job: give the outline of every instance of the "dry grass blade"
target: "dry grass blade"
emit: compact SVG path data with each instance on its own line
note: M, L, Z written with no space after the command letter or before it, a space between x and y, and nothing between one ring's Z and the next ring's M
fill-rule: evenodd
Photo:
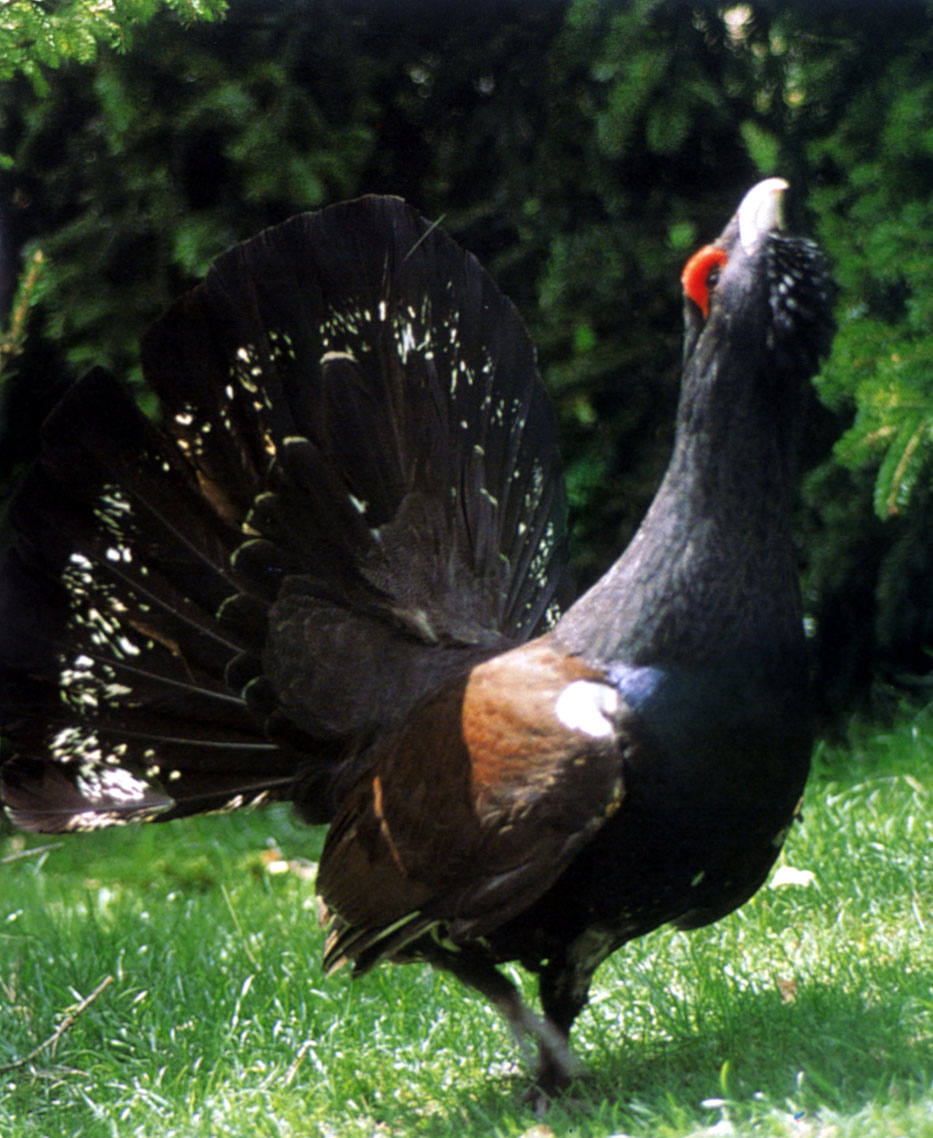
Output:
M61 848L63 843L57 842L44 845L16 851L0 858L0 866L5 865L30 857L36 857L44 855L53 850Z
M26 1055L11 1063L0 1066L0 1075L5 1074L25 1066L35 1060L45 1051L50 1048L53 1054L60 1039L74 1024L80 1016L106 989L113 981L113 975L108 975L93 991L65 1014L49 1037L43 1041Z

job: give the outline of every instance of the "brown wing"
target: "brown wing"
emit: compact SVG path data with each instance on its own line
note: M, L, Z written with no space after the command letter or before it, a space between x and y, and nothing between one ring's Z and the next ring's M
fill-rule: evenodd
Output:
M368 772L346 798L327 838L317 885L332 924L324 965L330 969L352 958L361 969L396 953L431 926L443 925L444 935L461 942L482 936L529 906L549 887L576 852L619 807L623 794L622 764L630 712L603 674L554 651L546 636L475 666L467 677L449 685L377 745Z

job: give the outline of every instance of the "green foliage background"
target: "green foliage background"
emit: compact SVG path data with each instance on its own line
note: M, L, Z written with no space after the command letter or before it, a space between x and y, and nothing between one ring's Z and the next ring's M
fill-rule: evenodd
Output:
M118 0L65 0L51 3L40 0L5 0L0 12L0 79L7 79L21 73L29 78L38 92L46 92L45 69L54 68L69 60L89 63L95 59L101 45L125 51L133 41L134 34L165 4L184 20L215 17L226 11L226 0Z
M64 384L97 362L137 383L140 333L225 247L295 212L368 191L400 194L436 218L483 261L526 316L561 417L574 514L575 554L581 586L595 578L631 535L666 463L677 380L680 326L679 270L692 248L716 234L746 187L763 175L780 172L792 182L794 220L824 243L842 286L837 343L801 423L800 454L807 473L800 509L801 551L818 684L829 712L874 692L870 680L925 676L933 633L931 466L933 462L933 288L928 267L933 234L932 7L917 0L718 4L677 0L480 0L459 4L430 0L231 0L223 20L180 22L223 11L221 2L38 5L15 0L0 17L0 305L12 305L18 249L42 248L45 261L25 350L7 370L0 433L0 478L8 479L32 451L40 417ZM5 21L10 13L90 19L101 11L113 19L40 51Z

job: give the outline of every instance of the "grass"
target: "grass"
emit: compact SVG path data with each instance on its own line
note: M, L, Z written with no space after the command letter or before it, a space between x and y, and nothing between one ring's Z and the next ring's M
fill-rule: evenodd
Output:
M28 838L24 850L53 847L0 865L0 1133L9 1138L272 1138L406 1138L410 1136L605 1138L612 1136L760 1135L804 1138L933 1137L933 724L920 721L818 756L802 826L796 827L781 863L814 876L763 889L744 909L709 929L687 934L664 930L625 948L604 966L573 1043L587 1070L568 1101L554 1107L542 1125L520 1099L529 1079L508 1032L493 1013L446 978L417 967L383 968L361 981L322 977L309 859L315 858L321 838L279 810L55 840ZM114 979L41 1053L22 1063L108 975ZM22 836L0 837L0 858L24 851Z

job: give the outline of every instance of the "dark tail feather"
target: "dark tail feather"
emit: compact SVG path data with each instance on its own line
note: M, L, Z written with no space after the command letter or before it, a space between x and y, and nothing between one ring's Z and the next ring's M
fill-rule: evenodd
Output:
M0 724L15 746L4 772L2 792L18 823L37 829L71 829L176 815L274 797L298 797L310 818L328 816L333 778L365 739L398 718L465 662L541 630L566 598L563 491L552 416L520 318L473 259L397 199L370 198L293 219L221 257L204 282L158 321L144 341L144 372L161 405L162 427L153 427L111 377L92 372L67 396L46 425L41 463L27 479L11 512L18 540L0 578Z
M282 492L263 503L265 524L290 533L290 551L301 564L314 563L320 541L343 558L328 584L354 608L362 591L376 608L422 627L425 614L437 635L458 641L490 633L523 639L541 624L548 607L567 584L563 561L564 501L553 414L535 370L533 349L516 311L473 258L396 198L366 198L295 218L219 258L205 282L174 307L148 334L144 347L145 370L165 409L166 421L208 492L237 519L255 496L254 474L274 458L273 481ZM516 567L538 560L540 572L517 579ZM297 503L284 491L298 480L300 493Z
M45 831L92 828L124 821L169 817L288 793L296 761L268 739L244 694L226 682L229 669L258 652L262 644L248 624L216 619L231 594L249 598L248 588L227 565L241 534L214 513L176 452L141 415L122 387L103 372L92 373L73 389L46 424L44 462L32 471L13 502L10 518L19 538L0 575L0 702L5 732L13 738L16 756L2 770L2 794L16 823Z

